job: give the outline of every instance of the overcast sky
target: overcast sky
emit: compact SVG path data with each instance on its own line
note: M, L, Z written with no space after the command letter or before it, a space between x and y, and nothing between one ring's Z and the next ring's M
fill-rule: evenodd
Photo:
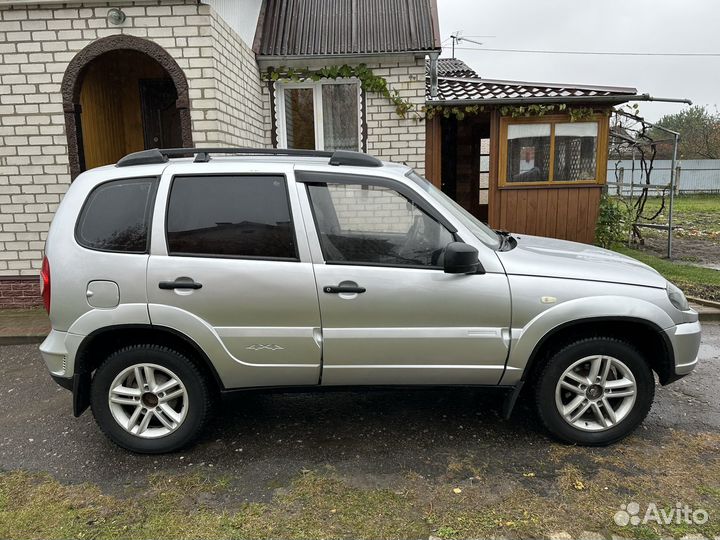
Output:
M455 31L482 43L484 47L504 49L697 53L720 53L720 1L711 0L438 0L441 36L444 41ZM660 97L689 98L695 104L720 106L720 57L575 56L571 55L486 52L456 48L456 57L462 59L483 77L541 82L579 83L636 87L638 92ZM661 115L680 111L685 105L652 102L640 104L640 112L648 120L657 120ZM451 57L451 40L443 43L443 57ZM457 47L483 47L467 42ZM490 35L495 37L474 38L480 35Z

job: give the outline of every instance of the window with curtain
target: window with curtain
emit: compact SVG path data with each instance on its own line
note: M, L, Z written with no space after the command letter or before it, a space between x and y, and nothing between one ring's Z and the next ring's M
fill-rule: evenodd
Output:
M557 180L570 181L595 180L596 173L598 122L576 122L574 123L559 123L555 125L554 172L553 177Z
M278 117L276 122L279 146L286 148L328 150L350 150L357 151L361 149L360 128L360 90L359 81L355 79L342 79L298 83L276 84L276 98L278 102Z
M507 163L507 178L509 182L540 182L549 180L549 165L551 130L551 124L519 124L508 126L507 139L508 156Z
M515 119L501 118L501 147L500 160L505 165L500 168L499 185L551 183L564 182L572 183L579 182L602 183L599 172L599 140L604 140L601 133L606 137L606 117L598 115L589 120L572 122L567 115L562 116Z

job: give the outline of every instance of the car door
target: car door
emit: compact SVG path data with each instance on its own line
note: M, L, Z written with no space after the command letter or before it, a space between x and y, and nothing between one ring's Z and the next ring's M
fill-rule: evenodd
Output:
M377 177L317 172L297 172L296 176L306 215L323 325L323 385L388 384L498 384L509 352L510 297L507 279L502 271L468 275L446 274L442 268L443 248L451 241L462 240L451 225L429 202L400 181Z
M163 176L158 192L151 251L146 274L151 324L172 328L194 340L209 357L226 387L311 385L319 382L321 355L319 308L313 271L295 188L289 189L293 170L288 166L271 167L261 164L214 163L212 174L198 172L200 166L194 164L170 165Z

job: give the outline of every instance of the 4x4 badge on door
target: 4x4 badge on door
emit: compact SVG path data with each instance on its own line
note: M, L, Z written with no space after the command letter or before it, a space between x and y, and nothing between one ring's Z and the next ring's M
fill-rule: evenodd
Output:
M261 350L267 350L271 351L284 350L284 347L274 344L254 344L245 348L248 350L258 351Z

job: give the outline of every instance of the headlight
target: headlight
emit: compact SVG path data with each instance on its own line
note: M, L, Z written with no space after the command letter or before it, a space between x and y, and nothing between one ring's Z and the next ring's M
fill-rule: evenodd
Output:
M670 301L678 310L685 311L689 309L689 305L687 300L683 292L676 286L668 281L666 289L668 297Z

